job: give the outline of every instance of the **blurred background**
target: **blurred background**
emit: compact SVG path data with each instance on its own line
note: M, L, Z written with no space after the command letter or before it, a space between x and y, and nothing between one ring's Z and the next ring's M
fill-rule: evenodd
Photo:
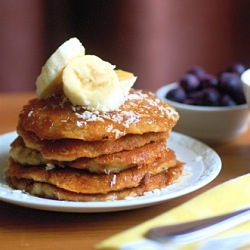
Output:
M213 74L223 70L232 62L240 62L249 65L250 61L250 0L187 0L183 1L169 0L57 0L0 0L0 91L34 91L36 78L40 72L42 66L51 54L64 42L72 37L77 37L85 47L87 54L94 54L124 70L130 71L137 75L138 79L135 87L154 91L164 84L176 81L189 68L194 65L200 65Z

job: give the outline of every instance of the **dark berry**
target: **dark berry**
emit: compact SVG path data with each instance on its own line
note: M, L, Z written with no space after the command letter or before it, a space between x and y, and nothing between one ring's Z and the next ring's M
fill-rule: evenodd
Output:
M203 89L211 87L217 87L218 83L218 79L217 77L213 75L208 74L201 80L200 87Z
M202 105L203 99L203 91L199 90L197 91L192 92L187 95L187 99L189 99L190 104L192 99L193 106L194 105Z
M230 94L232 94L236 91L240 90L242 87L242 85L240 77L236 74L228 72L225 72L221 74L219 78L219 86L220 90L226 94L232 95Z
M184 100L183 103L189 105L198 105L195 99L188 98Z
M235 63L233 64L232 64L228 67L226 71L229 72L238 74L240 77L242 73L246 70L246 66L240 63Z
M173 101L182 103L186 98L186 93L183 88L179 87L178 87L176 88L175 88L171 90L167 93L166 98Z
M226 71L221 72L219 75L215 75L207 74L203 68L199 66L195 66L189 69L182 77L179 82L179 86L175 89L171 90L166 96L169 100L191 105L210 106L232 106L246 103L246 101L241 80L241 74L247 69L244 65L240 63L236 63L229 66Z
M221 106L235 106L236 104L236 102L228 95L223 95L221 99Z
M187 92L191 92L199 88L200 81L199 81L198 77L192 74L185 74L180 80L180 86Z
M199 80L201 80L205 77L206 73L206 71L200 66L194 66L188 70L187 73L189 74L193 74L198 77Z
M243 88L241 88L239 89L232 94L232 96L236 102L236 103L240 105L240 104L244 104L246 103L246 99L243 91Z
M219 91L215 88L206 88L208 89L204 89L203 92L202 101L202 105L207 106L219 106L220 104L220 100L221 96Z

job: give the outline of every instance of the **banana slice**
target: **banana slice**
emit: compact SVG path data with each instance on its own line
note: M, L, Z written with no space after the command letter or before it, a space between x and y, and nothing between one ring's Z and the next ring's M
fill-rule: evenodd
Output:
M121 82L121 87L128 93L131 88L134 84L137 78L133 73L125 71L118 69L120 70L115 70L116 75L117 74L120 84Z
M63 89L65 94L74 105L84 105L88 110L111 111L116 109L125 102L126 98L130 89L137 78L132 74L121 70L114 71L115 66L114 66L94 55L87 55L74 58L68 63L63 71L62 80L63 78Z
M42 68L41 72L36 81L37 93L39 99L45 99L60 91L62 82L62 72L67 63L73 58L79 55L85 55L85 49L77 38L71 38L60 46L50 57Z

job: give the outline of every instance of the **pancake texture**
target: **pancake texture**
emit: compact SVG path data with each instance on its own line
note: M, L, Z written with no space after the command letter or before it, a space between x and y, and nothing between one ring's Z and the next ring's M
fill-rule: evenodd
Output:
M41 139L56 140L65 138L76 139L80 139L86 141L104 141L106 140L113 141L128 134L142 134L152 132L166 132L172 129L180 117L172 107L167 104L162 102L154 97L154 95L148 92L138 91L132 90L128 96L127 100L118 110L110 112L88 111L82 106L73 106L66 98L56 97L44 100L33 99L24 107L19 117L18 129L35 133Z
M36 196L52 199L75 201L101 201L125 199L129 197L140 196L155 189L160 189L170 185L182 175L183 164L178 160L173 150L168 148L167 141L172 129L180 117L173 107L157 99L152 93L139 90L132 89L129 94L124 104L114 111L104 112L87 110L82 106L75 106L63 95L53 96L45 100L39 99L30 100L20 113L17 128L18 137L11 143L9 162L5 172L5 181L13 188L22 190Z
M179 163L178 165L169 169L168 171L151 176L147 175L141 182L139 186L132 188L126 188L122 190L116 191L112 191L104 194L100 193L96 194L86 194L71 192L53 185L46 183L38 182L28 179L18 179L14 177L8 177L8 183L13 187L17 189L24 190L29 193L36 196L52 199L62 200L77 201L84 201L82 202L91 201L99 201L118 200L125 199L128 197L135 197L144 195L145 193L156 189L160 189L172 184L176 180L179 178L182 173L182 163Z
M153 132L142 134L129 134L118 139L113 141L86 141L78 139L70 139L48 140L41 140L33 133L28 132L23 130L18 130L18 134L23 138L26 147L39 151L43 157L43 158L48 159L60 161L71 161L83 157L87 157L92 158L97 157L101 155L114 153L119 152L125 150L131 150L138 147L141 147L151 142L157 142L155 141L165 140L169 136L167 132Z
M72 161L67 161L47 160L43 158L39 151L31 149L26 147L21 137L20 136L15 139L13 143L10 151L10 155L12 159L24 165L34 165L51 164L63 167L67 166L80 169L86 169L91 172L104 173L117 173L125 169L135 166L139 164L152 164L157 158L165 156L167 152L166 149L166 144L165 140L154 142L149 143L141 147L137 147L132 150L125 150L111 154L105 154L98 157L92 158L83 157Z
M108 193L106 192L121 190L125 188L130 188L138 186L142 180L147 175L155 175L164 172L171 167L174 167L177 163L173 151L169 151L166 157L159 158L152 164L142 164L135 167L124 170L116 174L94 174L87 171L69 168L57 168L47 169L45 165L31 166L27 167L11 160L6 172L7 176L29 179L36 181L48 183L72 192L81 193Z

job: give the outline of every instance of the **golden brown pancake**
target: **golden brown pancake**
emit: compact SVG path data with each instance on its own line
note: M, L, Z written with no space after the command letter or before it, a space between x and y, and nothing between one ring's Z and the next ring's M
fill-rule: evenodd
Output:
M138 147L141 147L148 143L167 139L169 133L163 132L154 132L142 134L130 134L122 137L114 141L85 141L77 139L70 139L48 140L41 140L33 133L22 130L18 130L18 132L23 139L25 143L26 147L34 149L39 151L44 158L49 160L66 161L72 161L78 158L85 157L93 158L105 154L109 154L126 150L131 150Z
M128 196L136 196L141 195L156 188L163 188L181 175L183 164L177 160L174 152L167 148L166 141L169 135L179 118L178 114L171 106L156 99L152 93L135 90L131 90L126 102L117 110L110 112L89 111L82 106L73 106L65 96L54 96L45 100L33 99L25 106L19 116L17 128L18 136L11 145L9 163L5 171L5 180L11 187L25 190L31 194L54 199L78 201L88 201L124 199Z
M106 193L112 191L117 191L126 188L130 188L138 186L144 177L148 175L153 175L164 172L171 167L175 166L177 162L174 152L172 150L166 149L168 152L165 156L157 159L151 164L138 164L138 166L130 168L116 174L99 174L91 173L88 171L70 168L62 168L56 167L46 171L46 165L34 166L25 166L15 162L10 158L8 167L5 172L7 179L14 177L20 179L30 179L38 182L42 182L54 185L60 188L73 192L87 194Z
M80 139L86 141L99 141L108 140L113 141L128 134L142 134L150 132L169 132L174 126L179 119L179 115L172 107L156 98L150 93L132 89L126 101L118 110L110 112L88 111L82 106L73 106L66 98L58 97L54 97L44 100L33 99L24 107L19 117L18 130L23 130L34 133L41 139L53 140L69 138L74 139Z
M30 149L25 146L21 137L19 135L14 141L11 145L10 154L13 160L24 165L37 165L48 164L48 163L63 167L70 167L89 170L89 171L99 173L117 173L122 171L125 169L135 166L139 164L150 164L154 162L157 158L165 156L167 152L166 150L166 144L165 140L150 143L138 148L136 148L133 150L126 150L119 152L111 154L102 155L98 157L94 158L87 158L85 157L77 159L73 161L64 162L58 161L53 161L44 159L38 151Z
M24 143L22 138L19 136L11 143L11 147L9 153L13 160L20 163L24 165L37 165L46 164L47 161L45 160L39 152L39 151L32 149L26 147Z
M160 157L165 157L169 153L166 149L166 141L158 141L160 142L155 142L147 144L139 148L133 149L135 150L123 151L116 153L103 155L95 158L80 158L72 162L64 162L65 165L75 168L82 169L86 169L92 172L101 173L118 173L128 168L144 164L152 164L156 159Z
M155 175L145 175L138 186L131 188L127 188L117 191L111 191L105 194L98 193L94 194L85 194L68 191L51 184L40 182L34 181L30 179L20 179L12 176L8 176L7 180L10 186L17 189L24 190L29 193L33 195L41 197L59 200L76 201L96 201L119 200L124 199L127 197L131 197L142 196L146 192L151 191L155 189L160 189L172 184L175 180L179 178L182 172L183 164L178 162L176 166L170 168L166 171Z

